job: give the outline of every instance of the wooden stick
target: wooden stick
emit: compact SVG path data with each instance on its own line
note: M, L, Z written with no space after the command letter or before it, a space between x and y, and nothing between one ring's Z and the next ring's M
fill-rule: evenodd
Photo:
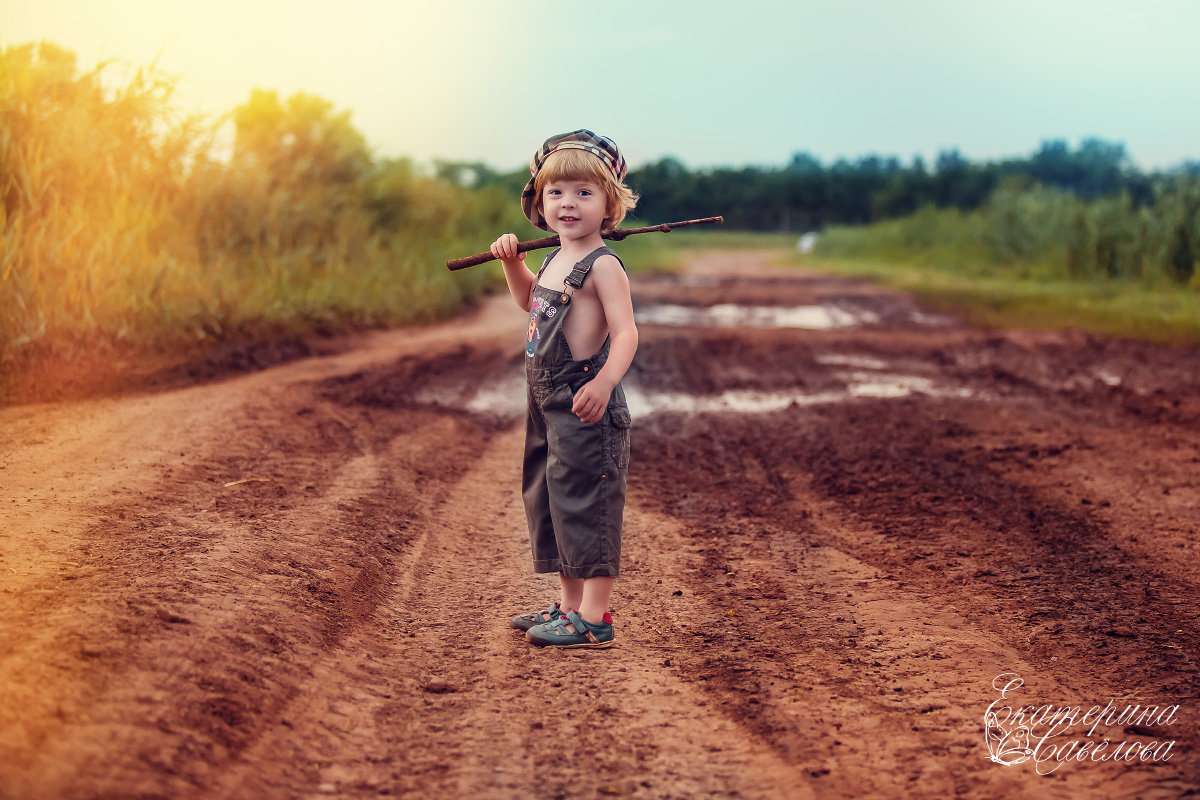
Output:
M668 232L672 229L700 224L723 223L723 216L668 223L640 228L616 229L602 234L602 238L613 241L620 241L631 235L652 232ZM445 262L447 268L453 271L486 263L496 259L490 252L486 252ZM533 250L560 246L560 237L556 235L519 243L517 252L527 252Z

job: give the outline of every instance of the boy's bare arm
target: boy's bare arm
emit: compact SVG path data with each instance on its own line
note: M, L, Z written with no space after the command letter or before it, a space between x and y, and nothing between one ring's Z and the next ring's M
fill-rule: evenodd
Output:
M508 233L498 238L490 247L492 254L501 261L508 286L511 294L519 306L528 313L530 309L532 291L538 277L525 266L525 254L517 251L518 240L515 235Z
M607 362L593 380L583 386L576 394L573 401L572 412L586 423L596 423L603 417L612 391L630 367L638 346L638 334L633 315L630 286L627 275L615 257L607 255L598 259L593 266L590 277L605 314L610 336L610 350Z

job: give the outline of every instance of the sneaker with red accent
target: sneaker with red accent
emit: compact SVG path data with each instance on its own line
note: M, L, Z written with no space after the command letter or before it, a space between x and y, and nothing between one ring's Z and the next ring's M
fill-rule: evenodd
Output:
M615 638L611 615L606 612L601 623L588 623L574 610L570 610L565 614L554 620L530 628L525 635L530 644L543 647L584 648L600 649L612 646Z

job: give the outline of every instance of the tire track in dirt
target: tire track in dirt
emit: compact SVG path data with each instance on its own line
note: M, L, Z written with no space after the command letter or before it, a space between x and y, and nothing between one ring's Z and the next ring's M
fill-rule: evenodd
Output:
M326 461L282 465L271 453L232 460L271 480L223 488L220 482L187 483L195 489L161 499L157 514L117 509L130 523L88 531L91 548L102 554L92 581L76 582L84 596L63 596L48 621L59 639L77 639L80 664L70 665L70 651L55 654L61 670L100 677L76 702L80 718L45 733L30 771L37 773L39 764L71 763L72 771L58 770L62 792L43 782L45 796L70 796L69 787L83 783L120 794L135 789L174 795L212 775L213 768L245 747L320 655L356 626L379 600L380 585L389 572L388 553L407 537L408 516L377 455L357 452L351 436L348 451L325 448ZM214 458L199 469L203 473L244 474ZM98 748L93 740L97 731L110 741ZM143 732L147 724L158 729L151 742ZM123 743L114 759L114 742Z
M948 337L907 334L888 342L869 331L817 336L758 332L721 343L739 363L708 362L701 369L681 352L710 350L715 335L644 330L639 377L643 382L677 378L680 366L703 374L704 390L747 385L770 392L796 380L805 391L790 410L767 415L658 415L642 427L636 454L653 462L637 489L639 501L706 530L705 561L693 570L719 585L724 574L730 613L745 621L713 650L723 657L700 665L707 682L725 687L731 705L757 698L743 713L749 726L777 732L776 744L815 743L764 698L763 677L792 677L798 669L770 673L764 666L803 649L806 628L825 632L826 658L801 660L803 668L831 676L839 691L822 699L846 710L878 691L882 704L865 714L843 713L831 755L852 754L829 774L854 777L830 796L919 793L1018 796L1060 792L1062 796L1121 796L1180 796L1194 789L1197 731L1194 717L1169 732L1180 739L1174 765L1089 765L1089 771L1024 782L1018 770L978 771L980 721L993 674L1010 669L1038 680L1041 696L1078 704L1119 697L1186 703L1196 699L1196 615L1195 568L1175 560L1171 571L1126 545L1138 531L1114 531L1087 512L1091 502L1038 456L1057 458L1075 442L1093 475L1107 477L1118 471L1094 456L1111 442L1137 456L1140 479L1180 493L1173 515L1156 510L1154 529L1173 535L1149 550L1161 559L1163 543L1187 550L1195 540L1195 483L1186 477L1198 444L1189 391L1195 383L1196 354L1130 346L1144 361L1110 361L1171 388L1124 389L1114 410L1111 373L1101 373L1102 390L1081 376L1098 347L1023 347L1025 377L966 381L951 368L956 356L1016 347L946 347ZM941 385L965 387L962 393L921 390L886 399L807 405L803 395L823 398L839 376L821 375L821 363L919 371ZM808 619L801 610L816 598L789 592L781 566L804 563L803 546L858 564L863 578L828 590L830 569L818 569L810 588L821 590L818 614ZM995 428L1034 461L1021 476L997 473L990 460L953 443L971 442L977 431L967 426ZM1148 506L1141 484L1104 481L1115 498ZM946 646L906 654L914 634L929 628ZM1080 416L1120 424L1100 437L1078 430ZM1166 431L1141 427L1148 394ZM950 717L949 736L930 735L926 720ZM876 738L847 720L887 721ZM1044 496L1047 479L1059 489L1070 486L1070 502ZM718 286L724 303L740 296L737 285L727 281ZM749 579L743 566L746 551L760 553ZM818 289L787 295L791 302L812 302ZM921 734L905 742L905 723ZM1046 433L1067 446L1045 446ZM815 352L834 344L837 357ZM1034 625L1056 637L1035 636ZM1172 585L1182 597L1165 596Z
M739 733L737 726L706 711L707 700L662 666L662 653L674 651L639 634L635 617L625 629L619 652L582 654L532 650L495 610L545 602L554 582L532 577L526 561L523 513L512 485L519 481L520 430L497 437L444 499L429 503L416 522L421 531L401 560L387 604L318 666L281 717L288 723L259 738L220 783L217 795L230 797L285 796L324 789L339 796L504 797L575 796L579 786L597 782L593 775L612 776L596 785L618 794L640 793L649 796L704 796L786 789L790 796L809 796L794 769ZM631 606L656 591L634 577L625 593ZM683 726L689 734L662 746L663 731ZM711 764L712 753L726 754L718 767Z
M395 477L454 473L453 459L473 450L459 420L420 412L379 421L366 410L351 418L341 407L301 389L305 382L391 361L407 349L435 354L493 332L495 302L450 331L438 326L374 338L372 348L296 364L224 384L125 400L5 410L3 424L10 443L3 453L4 501L0 506L3 630L0 634L0 682L4 696L0 742L0 797L88 797L96 794L182 796L202 785L251 740L320 653L364 617L389 571L389 553L405 543L407 509L439 489L406 490ZM406 432L419 429L442 435L443 443L423 439L395 474L370 451ZM444 442L460 442L469 449L457 453Z

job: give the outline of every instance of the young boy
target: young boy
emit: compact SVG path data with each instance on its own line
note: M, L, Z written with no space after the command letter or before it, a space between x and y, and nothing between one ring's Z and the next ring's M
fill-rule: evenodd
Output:
M532 158L530 180L522 194L522 209L535 226L558 233L562 246L550 254L536 276L525 265L514 234L501 235L490 249L501 260L511 295L531 317L525 342L528 408L523 474L523 495L536 573L558 572L561 597L547 609L513 618L512 626L526 632L527 641L540 646L601 648L611 646L615 638L608 604L619 568L631 420L620 381L632 362L638 343L628 281L622 261L604 243L600 233L615 228L637 201L623 182L627 164L613 141L583 129L549 138Z

